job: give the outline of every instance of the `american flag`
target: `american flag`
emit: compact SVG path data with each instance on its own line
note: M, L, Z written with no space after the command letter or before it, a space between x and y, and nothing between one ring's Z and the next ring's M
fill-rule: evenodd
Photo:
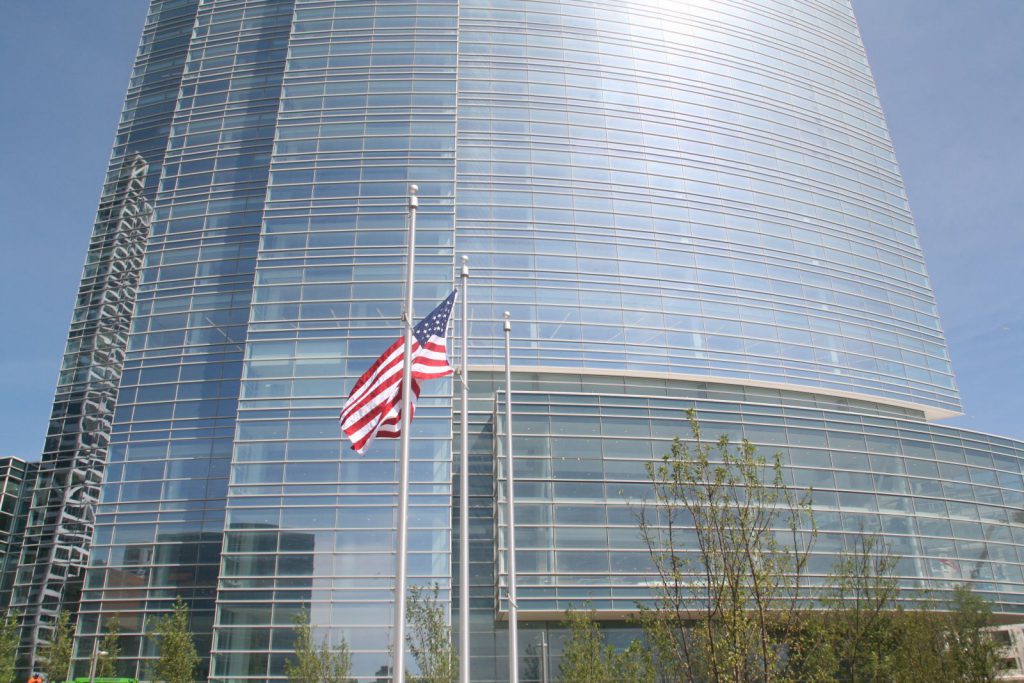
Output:
M356 382L341 412L340 421L343 430L352 443L352 449L361 454L375 437L393 438L401 436L401 412L404 338L399 337ZM412 363L411 367L413 396L409 406L413 409L420 392L419 381L447 376L453 371L447 360L445 334L457 292L453 291L443 302L414 327L411 353Z

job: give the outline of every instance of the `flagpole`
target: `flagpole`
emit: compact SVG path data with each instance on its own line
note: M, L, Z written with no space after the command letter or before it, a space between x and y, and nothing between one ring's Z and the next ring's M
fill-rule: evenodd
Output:
M394 683L405 683L405 629L407 572L408 484L412 382L411 357L413 330L414 265L416 218L418 206L417 185L410 185L408 203L409 216L408 223L406 288L403 314L404 330L404 340L401 415L401 442L399 466L399 503L398 508L394 621L392 643L393 670L392 679Z
M505 446L507 463L506 468L507 483L506 494L507 516L507 549L508 580L507 597L508 601L509 661L509 683L518 683L518 634L516 585L515 530L515 510L512 438L512 394L510 348L510 313L506 311L504 315L505 355Z
M461 311L461 430L460 453L461 462L460 493L460 607L459 611L460 621L459 639L460 643L460 683L470 683L470 675L469 576L469 501L468 406L468 282L469 276L468 257L463 254L461 273L462 294Z

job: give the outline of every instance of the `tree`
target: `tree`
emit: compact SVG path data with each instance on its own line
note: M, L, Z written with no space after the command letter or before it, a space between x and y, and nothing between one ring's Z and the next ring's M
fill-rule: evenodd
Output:
M608 683L654 683L657 677L651 652L639 641L633 639L624 651L616 652L612 649L606 650L609 663L610 678Z
M895 575L897 560L879 538L862 532L856 539L854 548L840 556L831 577L828 590L821 602L827 610L827 635L821 641L821 649L832 651L835 662L835 678L853 683L883 680L898 683L912 683L923 680L940 680L961 683L987 683L996 679L999 663L998 646L986 630L991 621L991 610L987 603L965 587L956 587L946 602L925 596L917 600L925 605L923 609L907 610L898 604L899 588Z
M650 652L638 641L633 640L624 652L617 652L612 645L606 645L596 621L594 611L581 611L569 609L566 623L571 633L564 646L559 669L559 680L563 683L654 683L656 676Z
M786 640L782 645L785 655L779 677L783 681L797 681L801 683L833 683L838 665L831 640L830 613L826 611L808 609L800 613L786 633Z
M406 640L419 670L419 675L406 674L411 683L453 683L458 680L459 660L452 638L451 630L444 607L438 600L439 587L436 583L429 589L417 586L411 587L407 601L407 614L409 629Z
M157 637L159 657L155 666L157 679L166 683L193 683L196 669L200 661L197 654L192 634L189 630L189 609L180 596L176 600L172 613L159 618L154 629Z
M821 602L830 612L830 644L834 649L837 661L839 679L855 682L861 681L890 680L894 677L894 656L900 640L894 615L899 591L898 582L894 574L897 560L877 536L862 532L855 537L854 548L840 555L831 573L828 589ZM903 623L903 630L912 625L915 629L923 624Z
M120 655L120 615L116 613L107 620L106 627L106 632L98 646L99 652L106 652L106 655L99 655L97 667L97 678L112 678L117 676L117 665Z
M333 650L326 635L319 646L315 644L308 611L303 609L294 617L295 644L294 648L295 662L285 661L284 672L292 683L347 683L351 674L351 658L347 643L343 638L337 650Z
M607 664L602 660L603 648L603 640L593 617L593 612L581 612L571 609L567 612L565 625L570 629L570 635L564 646L559 666L559 679L561 683L603 683L608 680Z
M940 606L925 598L928 604L926 609L908 610L900 606L882 615L880 637L876 637L884 653L880 658L880 666L876 669L895 683L916 683L923 680L934 681L947 681L958 680L948 677L946 669L946 615L938 611ZM844 616L841 612L836 623L841 623ZM842 634L834 633L833 640ZM861 676L859 680L870 680Z
M20 613L12 612L6 615L0 623L0 683L13 683L20 639Z
M653 608L641 607L641 620L664 676L667 680L758 681L770 683L782 673L786 645L799 628L801 581L816 534L808 491L798 494L784 484L780 455L768 461L746 440L734 447L724 435L713 445L703 439L695 411L687 411L691 440L674 439L670 452L646 468L653 490L653 501L646 501L638 510L640 530L658 575Z
M811 492L795 491L784 484L780 455L768 462L746 439L737 447L723 436L714 445L704 441L694 411L688 411L691 439L673 441L671 452L646 467L654 496L638 508L639 526L657 576L651 605L640 605L640 619L662 680L717 683L870 682L914 683L923 680L987 683L997 676L998 648L986 629L991 617L986 602L960 587L946 603L918 594L913 599L926 609L907 610L901 605L897 561L880 537L860 531L847 551L839 556L824 588L813 592L801 584L817 532L811 509ZM563 659L563 681L622 680L645 675L642 668L616 671L602 647L597 625L570 615L572 634ZM642 653L642 645L633 643L634 656Z
M74 629L70 622L70 614L65 610L60 610L53 628L49 642L42 646L39 653L42 663L42 670L48 681L65 681L69 676L72 659L72 650Z
M996 680L1000 665L999 646L986 628L991 625L991 607L980 597L972 593L968 587L961 586L956 588L950 601L944 630L946 643L944 668L947 674L947 680L965 683L987 683Z

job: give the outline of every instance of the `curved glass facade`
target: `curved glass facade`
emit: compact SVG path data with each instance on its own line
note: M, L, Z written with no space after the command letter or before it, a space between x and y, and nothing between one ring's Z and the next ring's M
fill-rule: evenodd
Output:
M149 679L156 652L144 626L181 596L190 604L205 675L220 683L279 680L294 645L293 618L305 607L321 639L349 642L358 681L388 679L397 495L396 443L382 441L358 458L341 441L336 415L356 378L399 333L408 183L419 184L416 313L423 314L451 290L457 253L470 256L471 405L457 405L449 379L425 385L412 434L409 571L412 582L438 585L444 605L457 605L457 479L470 478L473 680L503 681L507 667L503 596L503 474L494 470L502 392L494 369L503 362L501 313L512 311L520 600L526 624L519 654L526 663L551 631L550 671L557 667L557 613L587 599L611 618L645 600L652 575L625 501L643 496L643 461L659 456L686 428L682 410L697 406L707 433L728 433L782 454L790 483L814 489L820 536L812 569L819 577L857 533L879 532L899 555L904 597L968 582L1006 616L1024 611L1023 444L930 424L961 408L909 207L848 0L345 0L153 0L130 92L117 157L141 151L152 164L145 195L156 211L125 361L78 631L78 669L81 674L108 617L119 612L123 631L121 674ZM470 413L471 471L453 472L453 432L461 409Z
M895 569L902 604L912 609L916 601L946 597L956 586L970 586L1002 619L1020 621L1024 610L1024 442L927 423L920 414L871 403L853 403L827 395L805 394L723 384L579 374L516 373L513 377L517 571L521 666L529 670L557 670L561 644L568 633L562 622L567 608L590 604L604 621L609 642L623 646L641 633L622 618L651 598L651 584L659 580L636 524L638 507L651 491L644 464L668 452L673 438L690 435L685 410L696 409L705 438L750 439L764 456L780 454L785 482L803 490L812 489L812 508L818 535L808 562L805 586L809 597L824 584L840 552L855 550L859 535L875 535L899 560ZM473 560L473 610L482 626L474 630L473 680L507 681L507 605L497 587L507 586L505 502L506 474L492 466L503 442L504 375L480 373L471 384L471 471L474 491L472 520L480 530ZM498 531L495 541L481 531L491 525Z
M915 592L945 590L963 582L991 601L998 612L1024 613L1024 577L1016 546L1024 542L1024 485L1021 478L1024 444L872 411L836 410L825 401L818 406L794 406L784 394L775 399L723 385L709 388L671 382L633 386L593 377L574 378L590 392L572 391L570 378L525 380L513 397L515 439L519 608L525 612L560 612L589 600L597 609L628 611L645 598L650 582L657 580L647 548L637 532L636 507L651 491L645 464L668 452L675 436L688 437L685 410L695 408L707 439L726 434L734 444L748 438L763 454L780 453L786 483L811 492L818 535L808 567L809 585L821 585L833 568L836 553L855 547L854 536L875 533L899 560L896 571L902 582L904 601L914 601ZM493 388L502 391L503 379L495 378Z
M120 386L106 474L96 514L96 531L78 626L77 672L86 676L95 641L111 614L121 615L121 673L150 679L157 652L155 641L144 637L154 618L169 611L179 595L191 607L191 627L204 660L200 673L205 677L211 644L227 488L257 248L292 10L288 2L266 0L236 1L157 0L152 2L132 81L154 82L147 130L131 131L117 140L131 151L155 130L162 134L158 183L150 196L155 211Z
M212 674L218 680L260 680L280 675L294 636L290 625L301 608L334 644L344 637L350 645L357 674L370 677L388 663L395 568L397 484L396 441L375 443L363 458L350 451L339 433L340 396L396 337L403 293L408 183L419 184L420 208L417 226L417 311L425 313L452 290L457 6L454 0L392 4L296 0L257 264L231 476ZM410 474L408 573L413 582L450 588L451 381L430 382L417 405Z
M461 3L457 235L459 250L469 253L478 276L473 338L490 339L478 351L499 363L499 311L506 309L530 327L518 337L515 359L524 365L638 370L845 391L923 406L937 415L960 411L958 396L909 208L852 12L846 2L527 2L511 4L469 0Z

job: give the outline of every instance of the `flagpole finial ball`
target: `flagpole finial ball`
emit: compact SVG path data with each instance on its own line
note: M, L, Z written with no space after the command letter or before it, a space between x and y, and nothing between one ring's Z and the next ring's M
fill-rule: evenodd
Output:
M464 264L468 262L469 258L467 255L463 255L462 254L461 259Z
M409 190L410 194L415 195L418 193L418 185L414 184L409 185Z
M504 319L507 320L510 318L510 313L509 311L505 311L503 315L504 315Z

